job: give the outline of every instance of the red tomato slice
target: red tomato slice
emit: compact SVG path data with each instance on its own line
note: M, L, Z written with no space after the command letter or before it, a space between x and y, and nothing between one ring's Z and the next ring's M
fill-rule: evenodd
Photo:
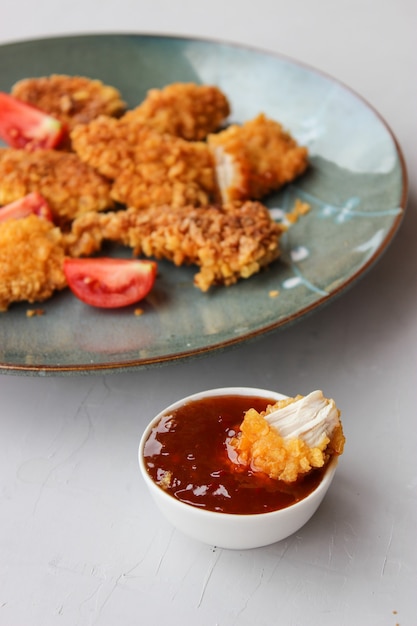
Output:
M25 148L31 150L41 148L55 148L61 141L65 134L65 130L61 122L36 107L15 98L3 92L0 92L0 138L11 147L16 148Z
M150 292L156 279L157 265L154 261L144 260L103 258L73 259L68 257L64 262L64 272L69 286L75 295L84 302L92 306L104 308L119 308L135 303L142 299Z
M19 199L0 208L0 222L10 219L17 219L26 217L31 214L33 214L53 222L53 218L51 210L47 202L43 196L37 192L33 192Z

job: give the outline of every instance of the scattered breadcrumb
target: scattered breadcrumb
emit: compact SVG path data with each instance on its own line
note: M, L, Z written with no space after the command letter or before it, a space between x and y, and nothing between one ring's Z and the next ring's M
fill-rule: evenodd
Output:
M137 107L127 112L124 117L125 121L133 122L149 126L161 134L167 133L190 141L203 140L208 134L217 130L229 115L230 107L228 100L218 87L207 85L199 85L192 83L173 83L161 89L149 89L146 99Z
M168 489L170 486L172 479L172 471L166 470L162 472L162 474L157 483L160 487L164 489Z
M47 77L29 78L18 81L12 88L11 94L15 97L39 108L61 121L69 130L81 123L87 123L100 115L119 116L125 111L126 105L117 89L104 84L99 80L94 80L86 77L62 75L55 74Z
M75 154L44 149L40 149L33 152L22 150L5 148L0 150L0 205L4 205L19 199L33 191L39 192L49 204L54 217L59 223L68 222L86 211L100 211L114 206L114 202L110 196L111 186L108 180L80 160Z
M309 203L304 202L297 198L291 211L286 214L286 218L288 222L292 223L296 223L300 217L307 214L311 209L311 207Z
M288 132L284 130L278 122L267 118L263 113L242 125L233 124L224 131L208 135L208 143L213 153L216 163L217 176L223 202L238 201L244 201L250 199L259 199L294 179L306 170L308 163L308 153L306 147L300 147Z
M269 293L269 297L274 298L276 298L279 294L279 290L270 290Z
M134 315L136 316L140 316L143 315L144 311L142 308L136 308L134 311Z
M74 220L70 234L66 236L67 250L71 256L89 255L98 251L105 240L114 241L133 248L135 254L171 260L176 265L196 264L200 268L194 279L195 285L205 292L213 285L231 285L241 278L248 278L277 258L280 253L279 240L283 230L271 217L267 208L259 202L248 202L240 206L231 205L224 208L213 206L204 208L163 206L140 211L132 209L102 214L91 213Z
M31 317L40 316L44 315L45 311L42 309L28 309L26 312L26 317L31 318Z

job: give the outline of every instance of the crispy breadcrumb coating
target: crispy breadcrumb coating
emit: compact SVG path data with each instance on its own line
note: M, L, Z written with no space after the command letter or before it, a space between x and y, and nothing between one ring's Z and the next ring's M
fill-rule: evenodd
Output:
M125 120L147 125L162 134L168 133L192 141L204 139L208 134L217 130L229 115L230 111L230 106L226 97L218 87L207 85L199 85L192 83L173 83L160 90L152 89L148 91L146 99L138 106L125 114Z
M136 255L142 254L151 257L168 259L177 265L198 265L199 270L194 279L195 285L205 292L213 285L229 285L254 274L277 258L280 254L279 241L283 228L273 221L266 207L257 202L248 202L241 206L222 208L212 206L201 209L193 207L156 207L141 211L131 209L103 214L87 214L74 221L71 232L67 237L67 250L72 256L89 255L99 250L104 240L111 240L133 248Z
M110 196L111 188L109 181L80 160L75 154L50 150L38 150L34 152L29 152L25 150L5 149L0 149L0 205L8 204L34 191L38 192L46 199L57 222L64 223L88 211L99 211L112 207L114 203Z
M218 193L212 156L206 145L201 142L190 142L167 135L152 134L141 146L141 154L140 159L136 159L133 170L125 169L114 181L111 194L113 199L118 202L137 209L145 209L149 207L168 204L174 207L190 206L203 207L208 205L217 198Z
M342 454L345 442L341 422L334 430L330 438L325 436L317 447L310 447L300 438L283 439L275 428L271 426L265 418L265 416L298 400L301 396L278 401L274 404L267 407L266 411L258 413L255 409L251 408L246 412L238 434L229 441L231 448L237 455L237 462L247 466L251 466L254 470L265 472L272 478L291 483L314 468L321 468L332 456Z
M130 124L122 119L118 120L104 116L100 116L88 124L78 125L71 133L72 146L80 159L110 179L114 179L125 170L130 171L133 167L136 155L139 151L140 144L145 143L151 131L145 127L138 125Z
M268 119L265 115L261 114L254 119L247 122L240 126L235 124L216 134L209 135L208 143L215 157L218 182L221 192L223 202L238 201L244 201L248 199L258 199L288 183L304 172L308 164L308 153L306 147L300 147L287 131L286 132L278 122Z
M100 115L119 116L125 111L126 105L123 101L119 92L116 88L104 84L99 80L95 80L80 76L55 75L44 77L22 79L12 87L11 94L15 97L39 108L61 121L69 130L81 123L87 123Z
M49 221L33 215L20 219L10 219L0 223L0 311L6 311L12 302L27 301L31 302L44 301L52 295L54 291L63 289L67 284L63 271L64 249L62 232Z
M71 134L73 148L82 160L106 176L114 180L112 191L112 197L115 201L139 209L166 204L176 207L185 205L204 206L217 199L218 192L212 155L206 144L202 142L190 142L167 134L162 135L141 124L101 116L89 124L77 126Z

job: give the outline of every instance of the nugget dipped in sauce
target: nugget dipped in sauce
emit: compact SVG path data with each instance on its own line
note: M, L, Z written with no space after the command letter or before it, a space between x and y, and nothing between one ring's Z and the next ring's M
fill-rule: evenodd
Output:
M340 413L333 400L324 397L322 391L317 390L304 397L299 396L278 401L261 412L251 409L246 412L238 434L229 441L229 457L236 463L267 474L271 478L290 483L294 482L303 475L308 473L314 468L323 467L332 456L343 454L345 439L340 418Z
M292 181L306 170L308 163L308 152L306 148L298 145L294 138L277 122L268 118L263 113L241 125L234 124L219 133L208 135L208 144L215 158L217 178L223 202L242 201L249 199L258 199Z

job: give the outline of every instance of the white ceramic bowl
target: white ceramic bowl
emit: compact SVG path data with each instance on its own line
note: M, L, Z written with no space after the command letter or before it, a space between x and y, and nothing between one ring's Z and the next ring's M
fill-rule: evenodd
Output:
M164 415L188 402L212 396L240 395L264 397L278 400L287 397L279 393L262 389L243 387L227 387L200 392L177 401L159 413L148 425L141 438L138 455L141 474L156 504L164 515L174 526L185 534L204 543L230 549L248 549L268 545L284 539L297 531L313 516L323 499L333 479L337 465L337 456L330 462L321 482L316 489L305 498L295 504L283 509L265 513L243 515L209 511L187 504L177 499L156 484L147 471L144 460L144 447L152 429Z

